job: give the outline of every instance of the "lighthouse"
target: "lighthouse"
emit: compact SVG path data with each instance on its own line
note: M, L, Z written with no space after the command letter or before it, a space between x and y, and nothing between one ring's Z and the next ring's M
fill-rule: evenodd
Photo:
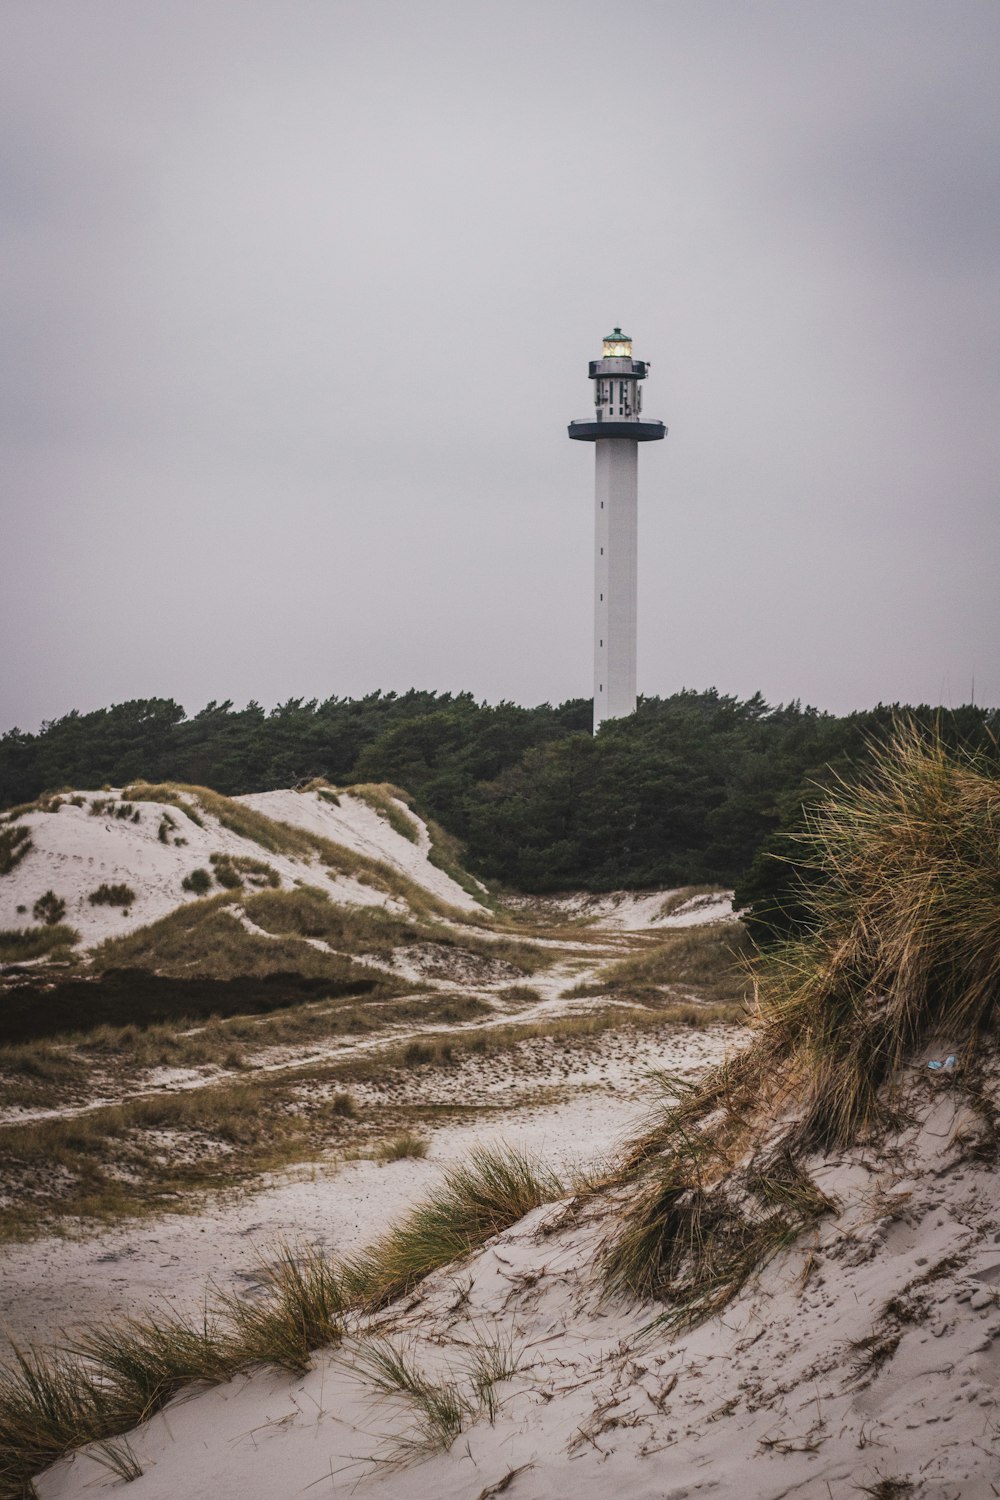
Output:
M642 418L642 382L649 371L649 363L632 359L632 340L617 327L603 341L602 358L589 362L589 376L594 385L594 417L569 423L570 439L595 443L594 733L605 719L629 716L636 710L637 540L638 443L664 439L667 430L662 422Z

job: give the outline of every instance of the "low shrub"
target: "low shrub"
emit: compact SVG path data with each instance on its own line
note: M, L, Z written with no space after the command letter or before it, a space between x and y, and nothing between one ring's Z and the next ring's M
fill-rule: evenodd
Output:
M79 941L79 933L68 926L55 925L31 928L0 930L0 962L5 963L25 962L71 947Z
M33 847L30 831L27 827L9 826L0 829L0 875L8 874L19 864Z
M88 899L91 905L106 905L127 908L134 904L136 897L135 893L127 884L113 884L103 883L89 895Z
M534 987L522 984L514 984L505 987L499 991L499 998L509 1002L519 1002L532 1003L541 1002L542 994Z
M212 875L202 868L195 868L182 881L182 890L199 895L204 895L212 888Z
M48 926L56 926L62 921L66 911L66 901L50 889L35 901L33 908L34 919Z
M272 866L263 861L247 856L216 853L209 856L216 882L225 889L241 889L245 883L255 889L280 888L280 877Z
M408 1066L417 1066L431 1062L435 1056L435 1048L431 1045L416 1040L407 1044L404 1050L403 1057L404 1064Z
M412 1158L425 1158L428 1152L428 1143L426 1139L410 1131L405 1131L398 1135L378 1143L373 1152L376 1159L386 1162Z
M227 890L242 889L243 885L242 879L229 858L217 855L212 855L211 859L214 877L219 886Z

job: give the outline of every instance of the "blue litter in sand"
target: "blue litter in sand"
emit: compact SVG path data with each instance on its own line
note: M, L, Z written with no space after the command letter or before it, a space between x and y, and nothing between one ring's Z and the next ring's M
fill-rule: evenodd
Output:
M936 1071L941 1070L946 1071L950 1071L954 1070L957 1064L957 1058L954 1054L950 1054L943 1060L932 1060L928 1062L928 1068Z

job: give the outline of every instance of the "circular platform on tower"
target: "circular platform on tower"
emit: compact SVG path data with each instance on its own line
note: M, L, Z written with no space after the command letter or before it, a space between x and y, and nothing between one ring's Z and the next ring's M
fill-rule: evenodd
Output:
M594 441L612 439L623 439L640 442L663 439L666 435L667 429L663 422L651 420L633 420L611 421L578 420L570 423L568 427L568 434L571 439L586 441Z

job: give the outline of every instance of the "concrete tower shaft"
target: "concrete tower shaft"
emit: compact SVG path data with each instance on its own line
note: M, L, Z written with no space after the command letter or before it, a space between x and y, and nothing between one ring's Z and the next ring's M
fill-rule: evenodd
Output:
M595 454L595 584L594 641L594 729L605 719L629 716L636 708L637 591L637 514L638 443L617 440L597 443Z
M664 439L667 430L662 422L641 419L641 382L646 376L649 365L632 359L631 340L617 328L604 341L602 359L590 362L589 373L594 385L595 419L570 423L569 437L595 443L594 732L605 719L629 716L636 709L638 442Z

